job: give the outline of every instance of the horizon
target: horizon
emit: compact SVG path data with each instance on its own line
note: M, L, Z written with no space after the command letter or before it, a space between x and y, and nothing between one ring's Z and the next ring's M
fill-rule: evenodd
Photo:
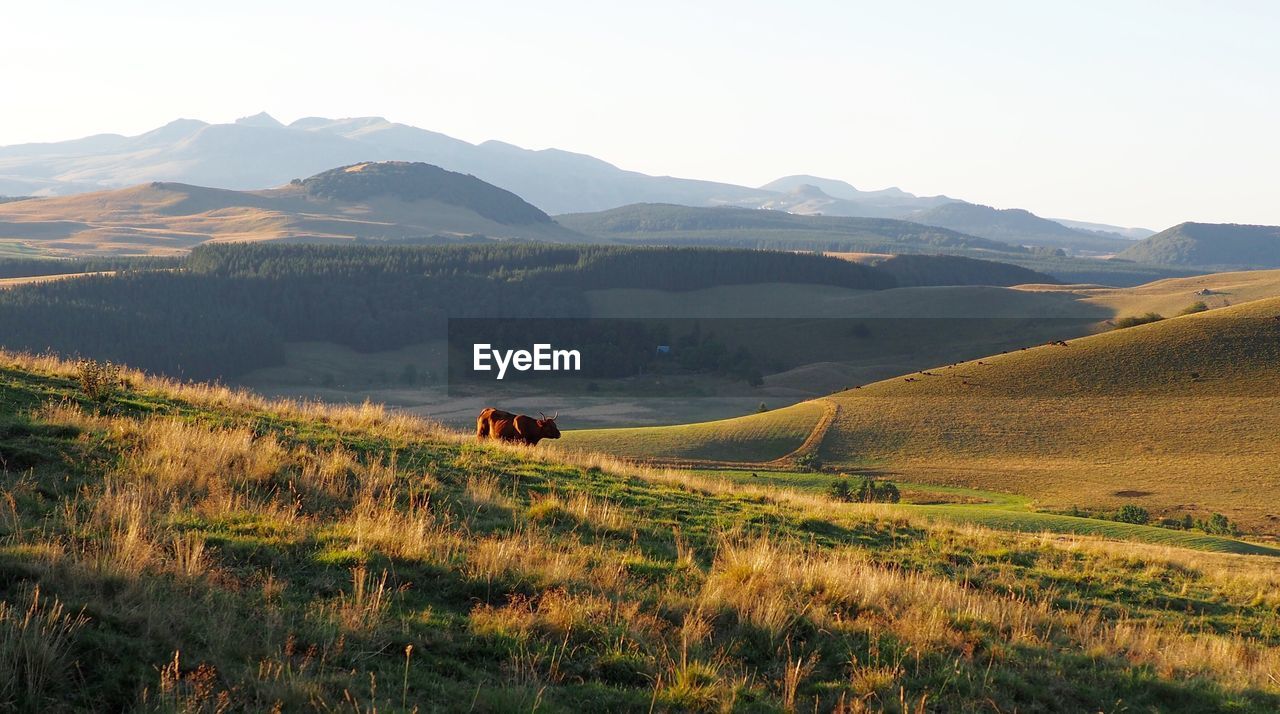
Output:
M41 109L0 115L0 145L61 141L102 133L136 135L182 117L223 124L264 110L285 124L304 116L377 116L477 143L495 139L531 149L553 148L589 155L628 170L756 187L783 176L805 174L845 181L864 191L895 186L919 196L944 195L999 208L1023 208L1043 217L1162 229L1184 221L1280 225L1280 210L1271 199L1271 171L1280 154L1272 129L1280 120L1280 99L1266 90L1280 65L1280 51L1271 41L1280 10L1257 1L1224 8L1196 2L1137 3L1118 9L1094 2L1065 11L989 1L976 10L932 2L888 9L813 1L781 14L768 6L716 3L690 8L669 3L643 8L601 8L567 1L537 8L497 3L461 8L431 3L333 19L341 5L285 3L260 11L245 3L193 10L135 1L118 8L83 7L69 19L39 6L11 10L19 36L0 53L13 66L34 55L43 59L35 69L11 73L9 95L16 104Z

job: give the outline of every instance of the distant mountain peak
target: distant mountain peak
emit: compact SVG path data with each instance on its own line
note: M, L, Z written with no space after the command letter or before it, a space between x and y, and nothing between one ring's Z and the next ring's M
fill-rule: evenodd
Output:
M264 111L253 115L239 118L234 121L236 125L257 127L274 128L283 128L286 126Z

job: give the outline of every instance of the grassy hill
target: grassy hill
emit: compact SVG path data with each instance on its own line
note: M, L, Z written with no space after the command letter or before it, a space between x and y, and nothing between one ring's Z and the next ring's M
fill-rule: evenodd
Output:
M867 468L922 482L973 487L1028 496L1037 507L1107 509L1133 502L1169 517L1223 512L1256 532L1280 534L1280 484L1273 465L1280 462L1280 446L1272 436L1280 427L1280 299L1272 298L1141 326L947 366L830 395L839 412L815 453L824 463L839 468ZM649 432L640 429L596 431L570 435L567 443L632 455ZM795 407L767 415L775 425L785 412L798 423L807 420ZM719 445L707 444L717 459L725 458ZM667 432L678 443L678 432Z
M325 172L281 188L258 191L236 191L173 183L155 182L122 189L64 197L33 199L0 205L0 243L19 245L47 254L63 256L102 255L177 255L201 243L281 240L315 242L387 241L392 242L451 242L481 235L496 239L519 239L560 242L584 242L586 238L556 224L545 214L513 194L463 174L454 173L426 164L386 162L357 164Z
M1112 253L1124 250L1131 242L1118 237L1107 237L1095 233L1071 229L1057 222L1042 218L1022 209L996 209L992 207L962 202L952 202L910 214L909 220L950 229L1020 246L1026 245L1062 248L1073 252Z
M899 287L975 285L988 286L1010 286L1030 283L1051 284L1059 282L1056 278L1021 266L957 256L933 256L905 254L869 261L877 268L893 275L897 280Z
M1023 249L1007 244L949 230L894 219L798 215L787 212L729 207L695 207L664 204L635 204L595 213L566 214L555 217L561 224L576 231L606 239L645 243L668 242L753 248L782 248L803 250L890 252L908 249L964 249L1022 254Z
M1120 253L1118 258L1152 264L1205 267L1280 268L1280 227L1251 225L1188 223L1177 225L1143 240Z
M0 473L7 498L0 502L0 707L9 710L141 710L584 711L999 710L1072 711L1105 709L1120 701L1138 710L1273 711L1280 703L1275 615L1280 569L1275 559L951 527L902 509L839 503L789 489L736 486L693 475L629 468L601 458L476 444L464 436L369 406L347 409L270 402L215 387L161 382L126 372L127 386L91 399L69 364L2 354L0 368Z
M1167 316L1174 316L1198 303L1203 303L1209 310L1280 295L1280 270L1249 271L1216 273L1178 278L1168 278L1129 288L1116 288L1093 285L1026 285L1018 287L1041 294L1052 293L1068 294L1081 303L1105 308L1115 316L1140 315L1151 312Z

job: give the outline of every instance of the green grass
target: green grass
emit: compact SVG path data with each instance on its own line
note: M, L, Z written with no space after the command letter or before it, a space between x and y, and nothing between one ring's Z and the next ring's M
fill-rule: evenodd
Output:
M571 448L606 450L617 457L750 461L767 461L785 456L802 445L822 416L824 408L819 402L804 402L799 404L755 415L692 425L649 427L638 429L600 429L565 432L561 446Z
M1280 345L1280 298L1271 298L1101 334L924 370L828 396L840 409L816 452L826 466L876 469L904 480L1020 494L1044 509L1115 509L1133 500L1159 517L1206 516L1220 511L1251 533L1278 535L1280 484L1274 467L1280 459ZM795 413L780 409L778 413L704 425L625 430L582 438L591 447L633 458L664 457L683 443L682 435L697 435L683 455L755 463L756 455L734 453L744 434L764 427L760 419Z
M1153 547L1121 553L1093 539L1066 544L1027 535L947 526L904 508L879 512L760 485L725 488L715 479L632 470L609 462L485 444L374 409L302 409L216 390L131 379L130 386L99 402L85 399L67 366L0 358L0 454L24 453L22 465L0 470L0 660L20 665L0 671L0 709L26 711L364 710L417 711L828 711L857 700L874 709L1074 711L1109 709L1117 700L1138 711L1275 711L1280 689L1271 678L1280 645L1280 564L1271 559ZM973 493L927 487L963 499Z
M960 487L893 481L904 492L904 502L890 507L911 514L953 523L972 524L994 529L1036 533L1082 535L1215 552L1280 556L1280 548L1210 534L1036 511L1028 498L1012 494ZM828 473L780 471L760 471L696 469L690 472L704 476L724 479L735 483L795 489L823 494L836 476ZM961 502L945 503L953 499Z

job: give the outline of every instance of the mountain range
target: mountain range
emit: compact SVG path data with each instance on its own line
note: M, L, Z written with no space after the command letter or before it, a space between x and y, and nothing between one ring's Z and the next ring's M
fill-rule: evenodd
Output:
M338 166L389 160L430 163L452 171L469 174L514 193L550 214L596 211L637 203L656 203L774 209L800 214L905 219L1020 245L1046 245L1080 253L1106 254L1120 252L1145 231L1094 224L1082 229L1043 219L1024 211L1002 211L944 196L920 197L896 188L864 192L842 181L806 175L788 176L758 187L644 174L622 169L592 156L555 149L530 150L495 140L473 144L438 133L376 117L337 119L310 117L285 125L263 112L225 125L183 118L137 136L102 134L69 141L0 147L0 195L68 195L159 181L241 190L267 189Z
M417 162L354 163L273 189L240 191L169 182L152 182L121 189L0 203L0 240L20 243L24 248L52 255L179 254L205 242L279 240L320 243L359 240L399 243L442 243L496 239L513 239L571 243L589 242L588 237L562 227L540 210L514 194L472 177Z

